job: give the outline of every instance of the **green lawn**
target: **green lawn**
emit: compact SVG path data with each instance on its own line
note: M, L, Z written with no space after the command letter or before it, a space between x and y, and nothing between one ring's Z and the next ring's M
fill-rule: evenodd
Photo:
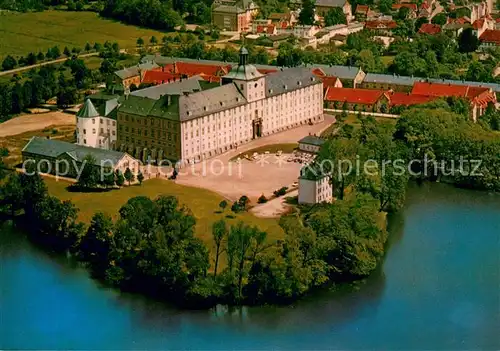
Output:
M284 153L291 153L298 147L298 143L285 143L281 144L275 144L267 145L249 150L238 154L238 155L231 158L231 160L235 160L239 157L243 159L245 155L251 156L256 152L260 154L261 154L267 151L270 153L275 153L280 150Z
M171 181L155 179L145 181L142 186L136 185L126 186L121 189L98 193L76 193L67 191L68 183L64 181L59 181L46 177L45 181L51 194L63 200L71 200L80 210L79 219L88 223L95 212L102 211L116 218L119 208L129 199L136 196L146 196L154 198L162 194L175 196L192 211L196 219L196 234L201 239L212 249L211 225L218 219L225 218L228 224L234 224L241 220L247 224L257 226L262 230L267 232L269 241L282 238L284 234L276 219L259 218L248 212L240 213L235 215L227 207L224 214L219 212L218 204L224 199L220 195L205 189L196 188L178 185ZM235 218L227 218L226 215L234 215Z
M91 45L95 42L104 43L105 41L118 42L121 48L134 48L138 37L142 37L147 43L152 35L156 36L160 42L165 34L157 31L127 25L114 21L100 18L97 13L89 12L46 11L34 13L0 13L0 61L8 54L16 56L25 55L31 52L46 51L51 47L58 45L61 50L66 46L70 48L77 46L83 48L88 41Z

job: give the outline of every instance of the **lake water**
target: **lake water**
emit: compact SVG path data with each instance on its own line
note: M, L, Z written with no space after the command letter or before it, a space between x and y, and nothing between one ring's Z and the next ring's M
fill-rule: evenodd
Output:
M3 228L0 239L0 349L186 349L381 349L500 349L500 195L456 189L442 184L410 185L406 208L390 219L390 248L384 263L376 273L356 289L316 294L289 307L269 307L245 308L241 310L181 311L158 302L104 288L90 278L84 270L72 266L62 259L56 260L30 245L22 236Z

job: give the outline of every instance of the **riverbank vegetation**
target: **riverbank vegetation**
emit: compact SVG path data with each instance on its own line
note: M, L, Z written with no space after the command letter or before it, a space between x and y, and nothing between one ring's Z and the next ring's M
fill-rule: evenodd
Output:
M450 178L457 185L483 189L500 190L500 144L497 132L487 123L473 124L463 115L453 113L449 108L433 106L405 111L396 125L376 122L372 117L359 117L361 125L356 130L347 123L324 144L316 162L342 166L324 171L331 171L336 199L333 203L297 207L297 211L282 217L279 222L283 236L271 238L269 233L240 216L231 221L221 214L212 222L201 226L202 235L210 241L200 239L200 226L208 212L195 212L198 201L210 202L201 194L186 206L182 193L174 193L168 190L143 193L149 181L141 187L126 187L138 191L118 209L118 199L110 191L115 213L102 213L103 198L95 198L86 211L93 214L88 225L79 222L78 209L87 200L81 199L77 206L71 201L53 196L40 175L10 174L0 189L0 210L24 227L34 241L57 252L70 253L88 267L95 277L121 289L137 291L192 308L210 307L217 303L234 304L275 304L288 303L318 288L362 279L372 272L383 257L387 235L384 222L386 212L396 211L404 205L406 185L410 176L407 171L400 174L394 160L401 160L405 166L412 160L458 160L462 156L469 160L476 158L484 163L480 170L482 176L474 177L465 171ZM432 175L414 176L418 179L434 179L449 171L446 167ZM362 164L363 170L347 172L346 161ZM499 117L494 111L488 111L488 122ZM411 169L416 173L424 170L421 163ZM211 211L216 210L218 201L213 201Z

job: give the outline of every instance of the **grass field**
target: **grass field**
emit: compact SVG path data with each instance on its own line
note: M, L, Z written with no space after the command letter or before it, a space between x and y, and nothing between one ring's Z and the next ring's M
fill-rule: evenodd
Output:
M152 35L156 36L160 42L165 34L157 31L127 25L114 21L100 18L97 13L89 12L46 11L35 13L0 13L0 61L8 54L16 56L25 55L31 52L46 51L51 47L58 45L61 50L67 45L70 49L75 46L83 48L87 42L93 44L95 42L104 43L105 41L118 42L121 48L135 48L137 38L141 37L147 42Z
M133 197L138 196L146 196L152 198L162 195L172 195L177 197L181 203L187 206L193 213L196 218L196 235L206 243L209 248L213 250L213 244L211 230L212 225L217 219L225 218L229 225L236 223L240 220L250 225L255 225L267 233L269 242L283 237L285 235L275 219L257 217L249 212L234 214L227 207L224 213L220 213L218 205L224 198L219 195L208 190L179 185L171 181L156 179L146 181L141 185L126 186L118 190L96 193L83 193L69 192L67 188L69 183L61 180L57 181L53 178L46 177L45 181L51 194L63 200L71 200L80 210L79 219L88 223L95 212L102 211L116 218L120 207ZM234 215L235 218L228 218L227 215Z

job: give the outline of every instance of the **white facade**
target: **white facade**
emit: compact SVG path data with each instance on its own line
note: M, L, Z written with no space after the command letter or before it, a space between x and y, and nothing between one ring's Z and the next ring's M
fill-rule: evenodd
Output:
M325 202L332 202L333 198L333 189L332 185L328 176L324 176L317 179L310 179L302 177L299 178L299 193L298 200L299 204L315 204Z
M77 117L76 136L77 140L76 144L86 146L105 149L109 150L113 149L116 142L116 121L113 119L100 116L95 117Z
M321 147L322 146L316 145L305 143L300 143L299 141L299 150L312 153L318 153Z
M303 88L287 87L289 91L278 95L266 97L265 77L249 81L233 81L247 100L246 104L197 118L182 122L181 129L182 141L181 146L182 160L189 162L195 162L229 150L260 136L264 136L312 122L316 123L323 120L323 87L322 83L310 85Z

